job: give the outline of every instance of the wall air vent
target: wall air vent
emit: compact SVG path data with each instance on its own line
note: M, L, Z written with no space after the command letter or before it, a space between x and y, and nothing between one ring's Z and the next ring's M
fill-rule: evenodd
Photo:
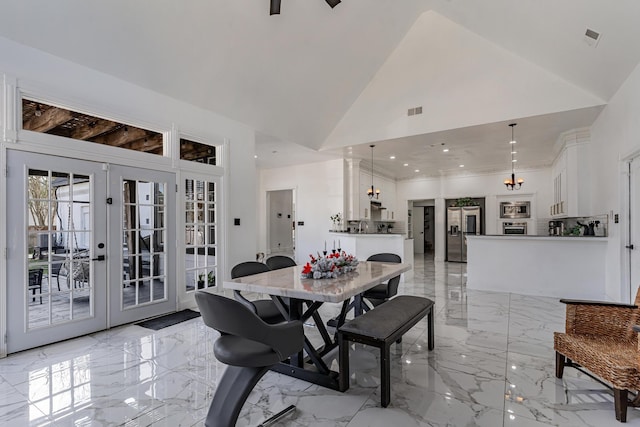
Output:
M597 45L601 37L601 34L595 31L588 28L587 28L583 39L587 45L588 45L595 48Z
M422 114L422 106L418 106L420 107L416 107L408 109L408 116L419 115L417 114Z

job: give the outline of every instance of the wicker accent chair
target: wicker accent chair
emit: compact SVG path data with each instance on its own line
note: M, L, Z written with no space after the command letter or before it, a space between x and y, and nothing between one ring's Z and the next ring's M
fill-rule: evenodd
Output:
M626 422L627 406L640 406L640 394L635 394L640 388L640 350L638 346L638 334L640 327L634 326L640 322L640 289L633 305L606 302L571 300L559 300L566 305L566 332L554 332L554 348L556 352L556 378L562 378L565 366L576 368L613 389L616 420ZM630 392L635 395L633 401L628 401Z

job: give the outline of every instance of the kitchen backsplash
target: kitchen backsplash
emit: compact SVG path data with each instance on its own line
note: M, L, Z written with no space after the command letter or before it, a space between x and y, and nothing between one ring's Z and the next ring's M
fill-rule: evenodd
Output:
M549 221L562 222L564 225L564 235L584 236L588 237L592 235L596 237L608 237L608 214L585 217L573 217L560 219L556 218L539 219L537 222L537 235L544 236L549 236Z

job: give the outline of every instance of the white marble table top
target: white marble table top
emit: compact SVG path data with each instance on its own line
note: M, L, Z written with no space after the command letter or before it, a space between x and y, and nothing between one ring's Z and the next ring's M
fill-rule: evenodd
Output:
M411 269L411 264L362 261L358 265L357 270L340 276L335 279L307 279L301 277L303 266L296 266L238 278L223 282L223 288L308 300L337 303L341 302L358 294L376 285Z

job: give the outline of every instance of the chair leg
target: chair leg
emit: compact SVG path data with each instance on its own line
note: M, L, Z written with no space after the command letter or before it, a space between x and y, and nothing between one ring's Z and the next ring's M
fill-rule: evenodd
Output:
M258 382L270 367L258 367L254 368L231 366L228 365L219 383L209 409L205 422L205 427L234 427L240 412L249 394Z
M628 390L614 389L614 399L615 411L616 419L624 424L626 421L627 410L628 402Z
M556 351L556 377L561 379L563 376L564 368L566 361L566 359L564 355Z
M435 343L435 327L434 323L435 323L434 317L433 306L429 309L428 315L427 313L428 325L428 350L430 351L434 349Z

